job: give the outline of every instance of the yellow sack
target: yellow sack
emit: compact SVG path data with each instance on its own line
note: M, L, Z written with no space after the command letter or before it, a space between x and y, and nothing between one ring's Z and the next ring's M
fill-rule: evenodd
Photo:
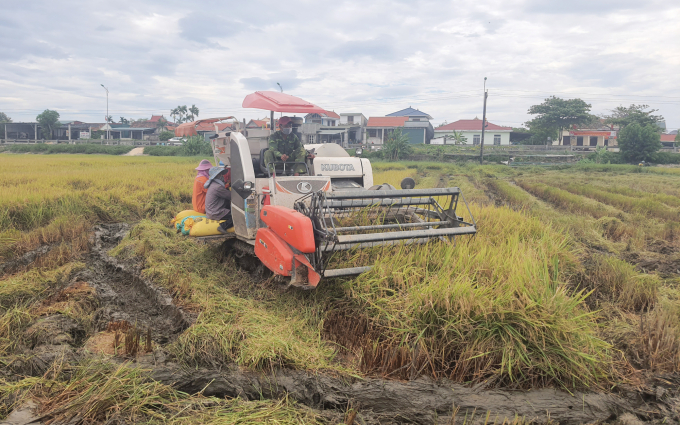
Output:
M207 219L200 220L196 220L191 227L189 235L195 237L206 236L221 235L218 229L219 225L225 220L220 220L222 221ZM226 232L231 233L235 232L234 231L234 227L232 227Z
M171 224L177 226L178 223L181 223L182 219L189 216L205 216L205 213L201 213L194 210L185 210L177 214L171 222Z

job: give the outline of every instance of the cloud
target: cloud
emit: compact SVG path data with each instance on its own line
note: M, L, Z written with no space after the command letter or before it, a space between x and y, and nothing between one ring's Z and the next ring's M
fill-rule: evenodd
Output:
M297 78L297 71L286 71L284 72L270 73L263 77L255 77L243 78L238 81L247 89L255 91L260 90L279 90L279 84L283 87L284 91L291 91L299 87L303 82L315 80L311 78L307 79Z
M563 97L581 97L593 104L593 111L610 109L618 104L645 103L661 110L670 128L680 127L680 81L667 77L680 61L680 5L662 0L643 2L620 0L553 2L541 0L474 0L372 1L343 0L330 4L299 0L282 3L256 0L245 2L199 3L121 0L116 10L94 3L9 0L11 12L0 17L0 86L2 109L16 120L31 120L48 106L73 119L100 120L105 99L101 82L110 88L110 110L114 116L143 117L166 112L179 104L197 104L203 116L235 115L241 118L258 117L258 111L240 109L243 97L254 90L278 90L277 81L287 92L329 109L359 111L370 117L412 106L431 114L436 122L481 116L481 91L484 76L490 91L488 110L495 123L517 125L527 120L527 108L553 94Z
M227 17L211 14L194 12L184 17L179 20L179 25L181 32L181 36L187 40L215 47L225 48L221 44L214 41L216 39L223 39L228 38L243 31L247 26L244 24Z
M342 43L331 49L329 56L345 61L350 60L360 60L364 59L368 60L389 61L399 59L397 51L398 44L395 38L389 35L381 34L377 38L360 40L353 40Z

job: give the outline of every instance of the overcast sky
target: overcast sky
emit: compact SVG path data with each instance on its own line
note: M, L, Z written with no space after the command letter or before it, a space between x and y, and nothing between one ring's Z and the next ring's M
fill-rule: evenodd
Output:
M592 113L601 114L620 104L645 103L660 110L670 130L680 128L680 0L588 0L366 1L223 1L217 2L134 1L0 0L0 110L16 121L34 121L37 114L46 108L58 110L63 120L103 122L107 102L102 83L109 88L109 111L117 122L120 116L136 119L162 113L168 118L170 109L178 105L198 105L201 118L230 115L248 119L266 116L262 111L240 108L244 96L256 90L278 90L277 82L289 93L336 112L361 112L368 117L383 115L411 106L432 115L434 124L482 116L483 77L488 77L488 118L495 124L518 126L529 119L527 108L552 94L565 98L579 97L592 104Z

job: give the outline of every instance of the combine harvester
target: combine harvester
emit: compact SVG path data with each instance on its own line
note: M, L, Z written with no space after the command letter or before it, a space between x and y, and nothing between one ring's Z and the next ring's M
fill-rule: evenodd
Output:
M231 168L233 233L221 236L235 239L233 246L237 257L254 256L275 274L289 278L291 285L308 289L315 288L321 279L361 274L372 266L328 269L329 260L334 252L384 245L425 243L433 239L448 242L461 235L473 235L477 232L474 220L459 188L414 189L415 184L411 178L403 179L401 191L387 184L374 186L372 169L369 159L352 157L337 144L322 144L304 145L309 153L315 155L303 164L307 171L306 175L292 176L292 163L277 163L267 169L264 162L264 154L268 147L269 129L245 129L234 132L235 125L220 132L211 140L216 162L221 161ZM275 112L294 114L325 113L324 109L296 97L278 92L261 91L248 95L243 102L243 107L270 110L272 124ZM470 217L468 222L456 213L460 201ZM294 133L302 122L302 118L294 118Z

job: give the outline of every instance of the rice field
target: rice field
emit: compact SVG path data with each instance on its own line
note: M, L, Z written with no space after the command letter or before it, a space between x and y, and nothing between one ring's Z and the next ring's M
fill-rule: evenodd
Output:
M160 347L187 368L229 368L235 365L251 371L273 371L284 368L350 378L373 377L407 380L425 376L492 388L527 389L553 386L569 390L610 388L620 383L641 383L646 373L673 373L680 369L680 203L680 169L607 165L576 166L553 169L423 163L374 163L374 182L398 185L404 177L413 177L419 187L460 187L479 226L476 237L453 244L433 243L416 247L401 246L357 255L377 259L373 270L355 278L326 281L315 291L280 290L273 279L258 277L238 267L236 259L217 245L200 245L176 233L168 224L174 213L190 207L194 167L201 158L92 156L88 155L48 156L0 154L0 360L5 365L26 364L26 351L48 338L33 329L47 315L62 315L85 330L84 341L95 336L98 306L91 290L62 297L64 287L83 272L92 240L93 224L131 222L131 232L108 254L138 267L142 277L167 290L176 304L193 317L192 324ZM288 399L263 401L217 400L182 393L149 380L147 375L126 361L115 366L99 354L71 362L66 360L39 373L7 376L0 383L0 415L27 398L41 402L49 417L67 421L78 416L93 421L111 420L114 410L123 420L186 423L221 423L222 415L242 424L248 417L274 423L324 423L324 418ZM44 247L50 249L34 259L26 258ZM92 405L93 387L102 403ZM360 259L349 256L347 268Z

